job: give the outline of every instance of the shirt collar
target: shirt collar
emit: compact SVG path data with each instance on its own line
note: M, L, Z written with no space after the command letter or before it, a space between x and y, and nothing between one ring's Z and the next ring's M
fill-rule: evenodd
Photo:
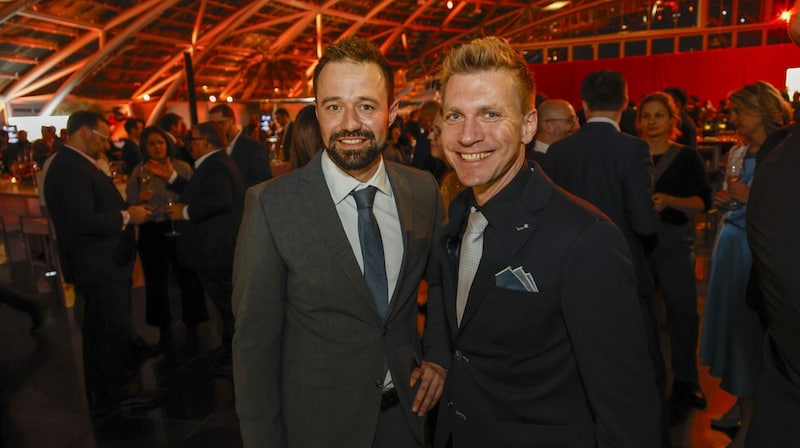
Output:
M545 155L550 145L550 144L543 142L539 140L535 140L533 150L536 152L544 153Z
M351 176L339 167L330 157L327 150L323 150L321 161L323 174L334 203L338 205L341 202L354 190L359 190L368 186L374 186L380 191L392 197L392 190L386 173L385 166L382 156L377 169L374 175L367 182L363 183Z
M516 202L521 195L531 175L532 169L526 162L509 184L488 201L479 208L490 223L494 222L498 222L508 215L509 206L508 204L514 202L512 206L516 206Z
M596 122L600 122L610 124L618 131L620 131L619 123L616 121L607 117L601 117L600 116L596 117L588 118L587 123Z
M198 169L203 162L210 156L222 150L214 150L210 152L197 159L194 164L195 169Z
M66 145L65 143L64 147L68 148L76 152L88 160L96 167L97 167L97 163L96 159L95 159L78 149L72 146Z
M241 129L233 138L230 142L225 151L229 156L232 154L233 148L242 132Z

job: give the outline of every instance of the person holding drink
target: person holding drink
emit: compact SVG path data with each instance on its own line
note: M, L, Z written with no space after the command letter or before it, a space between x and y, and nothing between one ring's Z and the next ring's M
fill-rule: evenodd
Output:
M702 363L710 367L710 375L722 378L720 387L738 398L736 403L723 417L711 421L712 428L722 430L739 430L730 447L743 447L752 414L756 380L761 364L762 333L757 314L745 304L752 260L745 231L745 217L751 182L756 168L756 156L767 137L792 121L791 109L778 90L768 83L760 81L745 86L730 94L730 120L746 143L733 148L729 152L725 183L714 199L715 206L725 211L711 262L701 344Z
M172 235L173 223L164 209L168 204L177 200L178 194L168 188L165 180L153 174L152 170L146 164L155 164L162 166L171 165L177 176L188 181L192 177L193 170L187 163L171 158L172 145L166 132L158 126L152 126L144 129L141 136L143 162L133 169L129 178L126 190L128 201L132 203L142 203L150 205L154 211L148 221L139 226L138 249L145 279L146 303L146 321L148 325L160 327L159 349L165 349L171 335L172 320L169 298L169 275L171 268L178 280L182 301L183 321L189 328L209 320L201 285L193 272L178 262L175 239Z

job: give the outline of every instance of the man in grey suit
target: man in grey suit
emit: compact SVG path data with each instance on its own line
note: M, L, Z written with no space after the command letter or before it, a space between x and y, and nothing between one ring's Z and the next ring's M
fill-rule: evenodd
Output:
M246 447L407 447L428 445L424 415L438 400L450 360L433 241L440 224L441 206L436 183L431 175L383 160L381 153L389 128L397 113L392 70L377 48L363 39L349 37L329 47L315 70L314 83L318 119L326 148L302 168L248 190L234 263L233 307L237 325L233 343L234 379L242 438ZM428 281L429 295L424 344L420 342L417 326L417 290L423 276ZM362 191L374 195L374 206L363 204Z

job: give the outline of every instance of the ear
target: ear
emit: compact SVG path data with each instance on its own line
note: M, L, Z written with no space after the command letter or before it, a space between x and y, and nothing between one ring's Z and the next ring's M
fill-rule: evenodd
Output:
M522 143L526 145L531 142L535 134L537 129L538 119L537 110L533 107L528 113L524 115L522 121L521 125L522 129L521 136Z

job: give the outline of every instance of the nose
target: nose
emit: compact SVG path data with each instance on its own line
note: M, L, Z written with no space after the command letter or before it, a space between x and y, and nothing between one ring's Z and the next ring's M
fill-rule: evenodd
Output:
M346 107L343 113L341 126L343 130L352 132L358 130L362 127L362 123L358 111L354 108L350 107Z
M473 117L465 117L458 139L459 143L464 147L468 147L483 140L484 134L481 124Z

